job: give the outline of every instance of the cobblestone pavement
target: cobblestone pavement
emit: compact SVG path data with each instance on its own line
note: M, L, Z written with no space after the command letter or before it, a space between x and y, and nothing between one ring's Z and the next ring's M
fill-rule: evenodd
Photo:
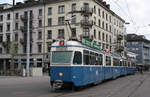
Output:
M55 91L51 89L48 76L38 77L0 77L0 97L150 97L150 72L144 72L143 74L139 74L139 73L136 74L118 78L118 79L106 81L102 83L99 84L99 85L87 87L78 91L66 90L68 89L63 90L59 90Z

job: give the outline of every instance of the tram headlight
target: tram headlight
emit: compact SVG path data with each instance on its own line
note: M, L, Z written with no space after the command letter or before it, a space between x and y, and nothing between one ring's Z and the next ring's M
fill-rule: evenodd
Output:
M63 73L59 73L59 77L62 77L63 75Z

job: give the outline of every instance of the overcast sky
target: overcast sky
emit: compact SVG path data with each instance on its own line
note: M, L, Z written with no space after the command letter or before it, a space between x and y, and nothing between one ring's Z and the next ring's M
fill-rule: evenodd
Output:
M146 39L150 39L150 26L148 26L150 23L150 7L149 3L150 5L150 0L104 0L111 5L111 9L125 20L125 21L131 23L128 25L126 25L127 29L127 33L133 33L145 35L148 38ZM0 4L3 3L12 3L13 0L0 0ZM15 0L18 2L22 1L24 0Z

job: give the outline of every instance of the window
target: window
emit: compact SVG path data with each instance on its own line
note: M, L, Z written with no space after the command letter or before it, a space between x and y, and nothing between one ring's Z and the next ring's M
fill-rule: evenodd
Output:
M42 32L40 30L38 33L38 40L41 40L42 38Z
M63 17L58 17L58 25L63 25L65 20L65 18Z
M52 8L50 6L48 9L48 15L52 15Z
M111 24L111 16L109 16L109 20Z
M106 12L106 19L108 22L108 14Z
M2 54L2 48L0 48L0 54Z
M47 51L50 52L51 50L51 43L47 43Z
M104 42L105 40L105 35L106 34L102 33L102 38Z
M112 29L110 24L109 29L109 31L112 32Z
M0 32L3 32L3 24L0 24Z
M102 13L102 18L104 19L105 18L104 14L104 10Z
M38 44L38 52L41 53L42 51L42 45L40 44Z
M98 39L101 40L101 32L99 31Z
M76 16L75 14L71 21L72 24L75 24L76 22Z
M111 65L111 57L107 56L106 57L106 66L110 65L109 66Z
M58 32L58 37L64 39L64 29L59 29Z
M108 35L106 33L106 42L108 42Z
M102 10L98 9L99 16L101 16L101 11Z
M19 13L18 14L17 12L15 16L17 20L19 17Z
M48 20L48 26L52 26L52 19L50 17Z
M39 9L39 16L42 16L42 9Z
M83 52L84 56L83 54L84 61L83 59L84 65L90 65L90 61L89 58L90 60L89 51L84 50Z
M76 37L76 28L72 28L72 37Z
M94 25L96 25L96 17L94 17Z
M103 55L101 54L99 54L87 51L88 50L84 50L83 52L83 56L84 60L83 58L84 65L103 65Z
M108 31L108 24L106 22L106 31Z
M10 31L10 24L8 22L7 27L7 31Z
M30 10L30 18L34 17L33 16L33 12L34 11Z
M82 64L82 56L81 52L77 51L75 51L73 62L73 64Z
M113 66L120 66L120 60L115 58L113 58Z
M72 4L72 12L75 11L76 11L76 4L74 4L76 3Z
M65 7L66 6L62 5L58 7L58 13L64 13L65 11Z
M0 35L0 43L3 42L3 35Z
M102 23L102 28L105 29L104 24L104 20Z
M6 37L7 42L10 42L10 34L7 34Z
M0 15L0 21L3 21L3 15Z
M62 65L70 65L71 63L72 55L72 51L53 51L52 54L52 64L55 65L59 65L57 64Z
M94 28L94 37L96 40L96 30Z
M98 65L103 65L103 56L104 55L100 54L98 56L97 62L98 60Z
M98 23L99 27L101 27L101 20L99 18Z
M16 21L15 26L15 30L18 30L19 26L18 28L18 23Z
M89 4L88 3L84 3L84 7L83 7L85 11L89 11Z
M83 36L90 36L89 33L89 28L84 28L83 31Z
M39 20L39 27L42 27L42 20Z
M7 20L10 20L10 14L7 14Z
M94 12L96 15L96 6L94 6Z
M110 34L109 42L111 43L112 42L112 38Z
M50 30L48 30L47 35L47 39L52 39L52 31Z
M18 35L19 34L15 33L15 41L18 41Z

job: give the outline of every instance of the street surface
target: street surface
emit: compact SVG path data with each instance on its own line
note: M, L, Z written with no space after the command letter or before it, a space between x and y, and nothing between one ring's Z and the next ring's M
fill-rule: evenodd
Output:
M115 80L106 81L95 86L88 87L79 91L75 91L64 89L66 90L59 90L55 91L51 89L48 76L38 77L30 77L26 78L22 77L0 77L0 97L150 97L150 72L143 72L145 73L141 74L138 73L134 75L124 76L126 77L121 77Z

